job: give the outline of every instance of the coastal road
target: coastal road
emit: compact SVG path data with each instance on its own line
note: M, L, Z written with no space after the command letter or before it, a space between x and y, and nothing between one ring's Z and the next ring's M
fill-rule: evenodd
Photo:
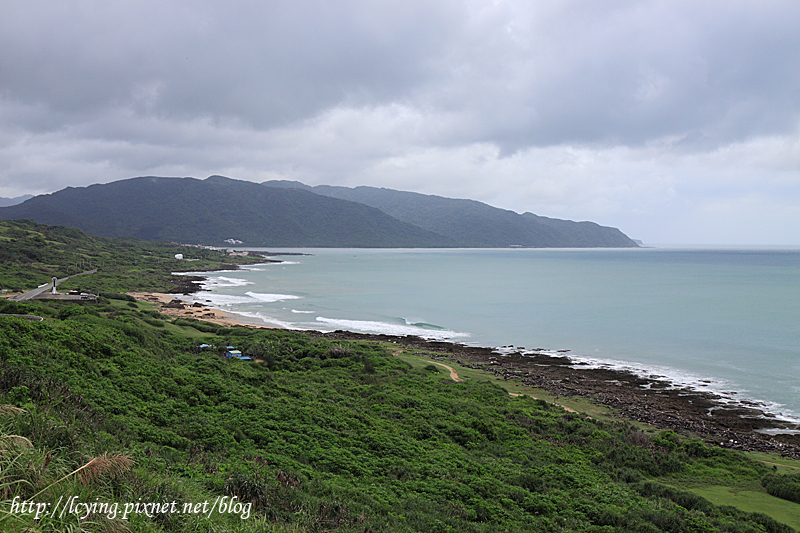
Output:
M13 317L26 319L28 320L43 321L44 319L43 317L35 315L19 314L0 314L0 317Z
M51 280L51 282L36 288L23 294L11 297L10 300L16 301L20 301L32 299L47 291L52 290L54 283ZM97 272L97 268L93 270L84 272L56 280L55 286L73 277L86 274L92 274Z

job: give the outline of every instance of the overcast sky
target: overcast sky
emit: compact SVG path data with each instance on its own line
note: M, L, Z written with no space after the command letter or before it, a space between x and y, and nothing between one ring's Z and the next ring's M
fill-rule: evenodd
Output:
M69 2L4 0L0 5L0 197L34 194L145 175L206 177L215 174L259 182L271 179L297 180L312 185L370 185L478 200L515 211L608 224L648 243L800 244L800 2L790 1L465 1L191 1Z

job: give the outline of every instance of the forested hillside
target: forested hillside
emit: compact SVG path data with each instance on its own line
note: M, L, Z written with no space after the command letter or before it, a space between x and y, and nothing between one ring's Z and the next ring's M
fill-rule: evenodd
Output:
M395 219L375 208L353 202L330 198L305 191L269 188L249 182L214 176L207 179L143 177L78 188L67 188L52 194L38 196L18 205L0 208L0 220L31 219L40 223L75 227L92 234L110 237L132 237L150 240L222 246L228 238L238 240L251 247L435 247L453 245L449 239Z
M297 182L271 181L264 184L271 187L297 188L314 192L318 194L357 202L377 208L398 219L447 237L463 247L505 247L509 246L542 247L637 247L635 243L617 228L605 227L592 222L578 222L542 217L529 213L519 214L512 211L496 208L481 202L465 199L455 199L389 189L362 186L353 188L324 185L309 187Z
M145 177L75 188L69 187L55 193L37 196L17 205L0 208L0 220L30 219L40 223L75 227L96 235L222 246L228 238L237 240L247 247L361 247L392 248L415 247L636 247L635 243L619 230L589 222L576 222L516 213L471 200L463 200L369 187L353 188L322 186L312 188L295 182L267 182L263 185L211 175L208 179Z

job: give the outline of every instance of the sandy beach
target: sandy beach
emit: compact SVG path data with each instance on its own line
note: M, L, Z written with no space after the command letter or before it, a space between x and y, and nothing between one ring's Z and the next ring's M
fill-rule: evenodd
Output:
M209 307L199 303L191 304L187 304L176 299L173 295L154 292L129 292L128 294L140 301L156 304L159 304L159 312L168 316L176 318L184 318L201 320L222 326L231 327L240 327L272 329L242 322L232 315L220 310Z

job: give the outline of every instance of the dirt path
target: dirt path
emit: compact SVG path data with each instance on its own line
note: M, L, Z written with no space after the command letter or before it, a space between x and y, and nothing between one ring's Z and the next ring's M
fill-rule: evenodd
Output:
M446 369L450 372L450 377L453 381L458 382L463 382L463 379L459 377L457 373L451 366L435 361L430 362ZM566 411L572 413L576 413L578 412L566 406L558 404L553 404L563 408ZM511 397L524 396L520 393L508 392ZM403 352L403 350L392 350L394 355L397 355ZM537 397L531 396L531 398L535 399L539 399Z
M437 361L432 361L433 364L440 366L448 370L449 370L451 379L452 379L457 382L461 382L464 380L463 379L459 377L456 371L451 367L442 363L436 362Z
M429 361L432 363L446 369L450 372L450 377L453 381L458 382L463 382L463 379L459 377L456 371L452 367L445 364L434 361ZM392 353L396 356L404 352L400 349L392 349Z
M578 412L573 409L563 405L554 403L554 405L561 407L566 411L572 413L576 413ZM513 397L523 396L525 394L519 393L515 393L509 392L509 395ZM538 398L534 396L529 396L533 399L537 400Z
M779 463L772 462L760 460L760 462L771 465L774 465L787 468L793 469L800 470L800 467L797 467L783 464Z
M457 373L451 366L435 361L430 362L446 369L450 372L450 377L453 381L458 382L463 382L463 379L459 377ZM563 408L566 411L572 413L576 413L578 412L566 406L558 404L553 404ZM508 392L511 397L524 396L520 393ZM395 349L397 350L392 350L393 354L397 355L403 352L403 350ZM539 399L533 396L529 396L534 399Z

